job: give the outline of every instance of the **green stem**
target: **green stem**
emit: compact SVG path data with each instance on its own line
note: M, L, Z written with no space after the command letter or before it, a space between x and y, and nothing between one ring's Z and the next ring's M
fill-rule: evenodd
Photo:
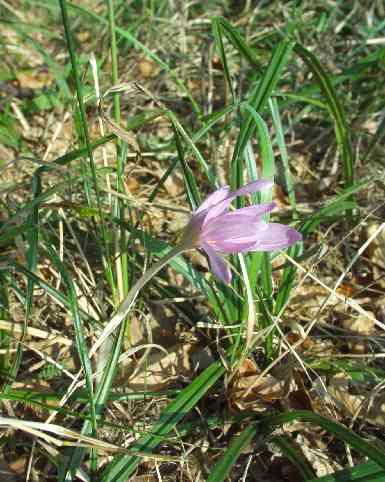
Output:
M61 9L64 28L67 43L71 61L77 96L81 121L86 148L90 163L92 172L95 191L97 195L98 203L100 203L100 199L98 193L96 174L93 155L88 128L86 115L84 107L82 91L80 79L78 71L74 44L70 29L68 13L66 0L59 0ZM101 214L101 208L100 210L100 216Z
M118 72L117 49L115 24L114 7L114 0L107 0L108 6L108 13L109 29L111 45L111 63L112 69L111 74L113 86L118 83ZM119 126L120 122L120 109L119 94L115 93L113 98L114 102L114 117L115 121Z
M175 257L188 249L184 247L177 246L169 251L166 255L149 268L133 286L126 297L119 306L117 311L105 328L99 338L90 351L90 357L104 344L115 329L120 326L118 334L115 338L110 357L106 360L105 365L102 369L103 373L102 379L97 389L95 407L96 405L96 413L98 417L103 413L104 407L108 400L122 347L126 329L126 325L125 321L129 312L132 307L139 292L155 275ZM85 453L85 447L78 447L75 450L65 472L65 478L61 480L71 480L80 465ZM87 435L91 429L90 421L86 420L83 425L81 433Z
M127 242L124 229L120 230L116 230L114 234L114 239L116 266L116 273L118 289L118 301L122 300L128 289L128 267L127 254L123 252ZM111 80L113 85L118 84L119 77L118 72L118 61L116 35L115 17L114 12L114 0L107 0L108 10L108 21L111 46ZM116 140L116 161L117 183L117 192L124 192L123 177L125 155L119 137ZM114 119L116 124L120 126L121 116L119 94L115 93L113 98L114 108ZM125 217L124 210L125 208L124 201L120 199L116 199L114 209L115 215L123 221Z
M104 342L115 330L127 316L134 303L139 292L157 273L175 257L187 250L186 247L177 246L169 251L165 256L152 265L132 287L127 295L118 308L115 314L111 319L92 348L90 355L91 356L95 353Z
M61 9L64 29L71 61L73 75L74 77L81 122L86 148L86 152L89 159L96 198L98 214L100 219L100 232L101 238L104 242L105 255L104 263L106 274L112 290L114 291L114 286L110 263L109 264L110 253L109 244L107 240L107 235L101 203L97 181L96 170L93 156L93 152L88 129L87 119L84 106L81 82L78 70L74 43L71 33L66 0L59 0Z

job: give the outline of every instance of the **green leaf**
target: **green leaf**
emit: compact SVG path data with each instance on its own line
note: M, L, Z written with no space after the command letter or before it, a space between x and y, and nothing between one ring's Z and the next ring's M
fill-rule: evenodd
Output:
M293 47L293 43L285 41L281 41L277 46L273 52L268 66L261 79L252 92L251 98L248 103L256 112L261 113L273 91L281 75L283 69L287 63L291 51ZM232 188L238 188L242 184L243 158L243 154L247 144L254 133L255 125L252 114L250 112L247 117L241 120L241 127L234 150L231 163L231 184Z
M345 187L351 187L354 182L354 166L353 153L345 113L333 86L325 70L320 63L315 55L298 43L294 46L294 51L298 54L311 70L319 84L324 95L331 114L335 122L335 130L337 141L339 145L343 162L344 175L345 179Z
M220 362L216 362L211 365L193 381L189 386L182 390L178 397L163 411L158 421L154 426L149 434L142 437L132 445L131 449L151 453L156 448L159 443L159 439L171 432L176 426L194 407L214 383L216 383L224 373L224 369ZM104 482L126 482L135 470L142 459L137 456L116 456L111 464L110 463L102 474L101 479Z
M366 441L352 430L347 428L341 424L324 417L313 412L302 410L304 411L293 411L275 415L268 415L263 417L261 421L261 428L263 433L267 434L273 432L277 426L281 426L292 421L296 421L309 422L319 426L335 436L338 439L349 445L362 455L367 457L378 464L381 468L385 469L385 452L373 444Z
M300 449L288 436L276 436L270 440L282 451L283 455L289 459L297 469L305 481L314 478L314 472L309 463Z
M252 67L257 67L260 72L261 70L261 66L257 60L254 52L247 44L237 29L236 29L228 22L222 17L218 17L213 19L213 25L219 34L224 33L233 46L245 57Z
M221 22L221 18L214 18L212 21L212 29L214 38L219 54L223 67L224 74L231 93L233 103L235 100L235 94L232 83L231 79L231 75L228 66L226 52L223 44Z
M229 447L210 472L207 482L219 482L224 481L230 472L233 465L234 465L244 449L250 444L257 431L256 425L250 425L242 431L240 435L233 439Z
M356 465L357 466L339 471L332 474L321 477L311 479L307 482L384 482L385 478L385 470L377 464L373 462L369 462L365 464Z

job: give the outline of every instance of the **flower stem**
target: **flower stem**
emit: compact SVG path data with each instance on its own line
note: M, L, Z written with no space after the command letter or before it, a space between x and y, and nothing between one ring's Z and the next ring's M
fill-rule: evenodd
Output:
M90 353L91 357L100 347L104 342L114 331L127 316L134 303L139 292L158 272L174 258L186 250L185 247L177 246L172 249L163 257L150 267L132 287L127 295L121 303L113 316L106 326L98 339L91 349Z

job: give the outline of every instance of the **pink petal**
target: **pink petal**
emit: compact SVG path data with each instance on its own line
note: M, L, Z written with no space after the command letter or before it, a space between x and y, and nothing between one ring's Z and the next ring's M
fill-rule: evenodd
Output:
M246 214L239 214L237 210L232 212L221 215L204 224L201 233L201 239L206 242L223 240L233 238L247 238L254 237L259 224L258 218L254 219L250 219L250 216Z
M247 194L267 189L272 187L274 183L270 181L266 180L259 180L250 183L233 192L229 192L226 198L222 200L217 202L217 204L211 204L204 224L208 223L212 219L226 212L231 203L236 197Z
M229 254L232 253L241 253L253 251L255 250L256 241L254 236L253 238L247 238L229 239L221 240L217 242L211 242L210 244L217 252Z
M228 194L229 194L230 190L229 186L223 186L208 196L205 200L197 209L194 214L200 213L201 212L217 204L227 198Z
M250 218L258 219L258 218L267 213L273 210L276 206L277 205L273 202L271 203L262 203L257 205L253 205L238 209L233 213L235 213L241 215L245 215L250 216ZM234 212L229 213L231 214Z
M206 245L202 245L202 247L205 251L209 258L210 268L213 273L217 278L221 280L226 284L230 284L231 280L231 272L228 266L221 256L216 253L210 246Z
M273 251L286 248L297 242L302 240L302 235L294 229L285 225L274 223L268 223L270 224L262 223L265 225L265 229L261 229L258 234L256 242L252 250L259 251Z
M261 180L254 181L247 184L233 192L229 193L233 200L236 197L243 195L260 191L265 190L271 188L274 184L272 181L263 179L259 179Z
M248 251L253 248L258 239L258 235L260 231L266 229L267 225L259 221L258 218L250 217L250 214L240 214L237 210L215 218L203 228L200 237L201 243L208 245L216 251L230 253L234 253Z

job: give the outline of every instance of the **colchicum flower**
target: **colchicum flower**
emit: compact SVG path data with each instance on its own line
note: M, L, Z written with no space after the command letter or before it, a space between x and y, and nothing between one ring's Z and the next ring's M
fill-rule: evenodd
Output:
M266 180L260 180L250 183L231 193L229 186L222 187L210 195L206 199L194 213L184 232L179 246L185 249L200 248L204 250L208 256L211 269L215 276L228 284L231 280L231 271L223 258L222 254L256 251L273 251L286 248L303 238L301 234L294 229L285 225L276 223L268 223L263 220L263 216L274 209L275 203L264 203L230 211L229 209L232 201L239 196L271 188L273 183Z
M259 180L250 183L231 193L229 186L222 187L209 196L194 213L182 236L180 243L169 251L146 271L132 287L117 309L90 351L90 357L101 347L126 317L131 309L140 290L165 266L173 259L187 250L201 248L207 253L212 271L217 277L226 283L231 283L231 272L221 255L231 253L239 253L253 251L272 251L285 248L302 239L302 235L292 228L281 224L264 222L262 216L274 209L275 203L264 203L230 211L231 202L239 196L271 188L273 183L266 180Z

